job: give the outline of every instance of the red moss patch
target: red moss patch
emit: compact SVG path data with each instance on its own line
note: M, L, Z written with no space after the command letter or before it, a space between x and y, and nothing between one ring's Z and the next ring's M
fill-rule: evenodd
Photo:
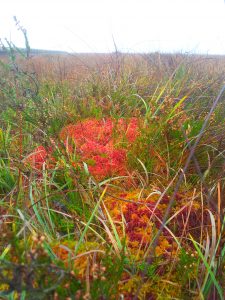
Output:
M32 153L25 159L25 163L30 165L32 167L36 169L41 170L43 167L43 165L46 161L48 154L46 150L43 146L37 146Z
M83 121L73 125L69 125L61 130L60 137L64 142L67 148L70 152L75 145L77 153L80 156L81 160L87 163L91 174L99 178L103 178L107 176L120 175L125 175L127 170L127 147L138 137L138 121L135 117L127 121L121 118L117 122L110 119L97 120L93 119Z

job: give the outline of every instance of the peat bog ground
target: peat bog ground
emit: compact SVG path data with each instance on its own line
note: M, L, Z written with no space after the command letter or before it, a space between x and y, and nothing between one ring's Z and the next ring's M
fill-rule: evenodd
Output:
M117 52L110 54L97 54L27 55L10 43L6 47L7 56L0 57L0 299L103 299L224 299L225 279L224 212L225 204L225 95L220 92L224 85L225 61L224 56L207 56L180 54L124 54Z

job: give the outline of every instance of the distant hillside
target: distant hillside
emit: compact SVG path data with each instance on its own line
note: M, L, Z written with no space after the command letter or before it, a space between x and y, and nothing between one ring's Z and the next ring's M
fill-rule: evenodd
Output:
M52 50L36 49L31 49L30 52L31 57L33 54L33 56L36 55L34 56L41 55L63 55L67 53L68 52L62 51ZM7 51L6 50L0 49L0 56L4 56L7 55ZM22 48L22 50L20 47L20 51L21 51L25 53L26 53L26 50Z

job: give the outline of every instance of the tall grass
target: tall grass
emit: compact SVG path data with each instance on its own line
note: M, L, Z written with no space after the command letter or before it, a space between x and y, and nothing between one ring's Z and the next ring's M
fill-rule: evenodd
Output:
M225 286L224 209L224 95L219 95L216 105L212 106L223 84L225 63L224 57L213 57L151 54L73 55L54 57L32 57L26 38L27 52L23 53L7 40L8 58L1 59L0 100L0 223L0 287L1 299L223 299ZM109 172L97 173L96 150L100 146L108 151L99 155L102 160L112 153L126 153L126 162L121 172L117 173L116 164L109 160L101 168L106 169L109 163ZM71 124L85 126L83 145L79 145L79 137L68 136L62 139L62 129ZM110 139L110 151L104 144L96 145L108 129L103 127L111 122L113 127ZM96 139L90 134L86 125L86 121L101 122L102 126ZM135 138L129 141L130 120L138 120L131 132ZM95 145L94 150L88 148L89 154L85 156L85 146L90 139ZM35 166L34 159L38 155L39 162Z

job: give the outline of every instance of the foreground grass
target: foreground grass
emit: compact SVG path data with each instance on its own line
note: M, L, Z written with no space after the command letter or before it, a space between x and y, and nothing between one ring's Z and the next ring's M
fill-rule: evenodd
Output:
M143 56L116 55L109 57L95 57L98 66L93 65L94 57L85 65L81 64L78 75L67 69L64 57L58 58L58 62L45 58L21 59L14 55L15 48L10 47L9 60L1 63L0 167L0 210L1 214L0 261L0 299L224 299L225 266L224 225L224 97L220 101L209 121L186 172L183 170L193 145L200 134L202 126L223 81L224 64L215 59L214 63L195 57L174 56L166 57ZM166 211L172 199L173 203L170 212ZM75 64L76 58L70 57L70 64ZM177 186L178 179L183 175L182 182Z

